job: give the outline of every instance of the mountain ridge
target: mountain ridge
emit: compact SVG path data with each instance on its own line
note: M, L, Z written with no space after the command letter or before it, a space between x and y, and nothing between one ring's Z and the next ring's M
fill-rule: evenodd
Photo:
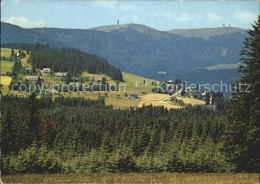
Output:
M217 71L223 73L219 74L215 72L214 76L211 76L210 71L199 71L194 68L202 68L222 64L235 64L239 62L239 53L243 41L246 35L245 30L233 31L237 28L227 28L232 31L228 34L224 33L216 34L216 30L220 28L208 28L213 30L213 35L206 39L199 37L187 37L170 32L160 31L143 25L135 24L122 25L116 28L117 25L107 26L89 29L74 29L52 28L39 28L25 29L11 24L1 23L1 31L2 29L1 42L4 43L16 42L33 43L38 42L59 48L63 47L68 48L75 48L85 52L91 53L107 59L110 63L118 67L123 71L158 80L163 80L171 78L181 78L188 81L199 83L206 77L211 82L215 82L221 75L224 80L234 81L237 77L235 70ZM166 75L158 75L158 71L168 72Z

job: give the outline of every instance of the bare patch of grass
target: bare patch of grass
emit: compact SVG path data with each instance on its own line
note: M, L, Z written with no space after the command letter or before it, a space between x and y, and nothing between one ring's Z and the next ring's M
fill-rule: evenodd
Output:
M202 173L204 174L178 173L85 173L83 174L28 174L6 175L2 175L2 181L5 183L161 183L184 184L239 184L256 184L259 180L259 174L246 174L248 173L238 174L225 173L217 174L210 174Z

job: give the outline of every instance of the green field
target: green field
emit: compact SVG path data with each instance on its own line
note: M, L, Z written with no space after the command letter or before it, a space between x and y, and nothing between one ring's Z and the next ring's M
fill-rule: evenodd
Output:
M119 174L115 173L86 173L84 174L28 174L6 175L2 175L2 181L5 183L161 183L184 184L255 184L259 182L259 174L205 174L199 174L177 173L123 173Z
M9 71L10 73L13 66L14 62L7 61L3 60L1 60L1 75L5 75L7 71L8 72Z

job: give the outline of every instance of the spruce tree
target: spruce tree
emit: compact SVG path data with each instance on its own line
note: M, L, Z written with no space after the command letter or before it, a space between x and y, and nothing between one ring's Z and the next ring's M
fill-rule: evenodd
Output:
M72 76L70 72L68 72L65 79L65 83L68 84L69 84L72 78Z
M11 51L11 57L14 57L15 52L14 54L14 48L12 48Z
M248 31L249 37L245 39L244 46L241 51L241 62L240 66L238 70L243 76L235 83L236 89L234 86L235 92L231 95L233 95L231 102L232 108L229 113L229 122L226 128L225 141L224 148L230 161L236 164L237 168L237 171L255 172L259 172L260 164L260 104L260 36L260 14L258 20L253 27L253 29ZM250 85L248 90L248 85Z

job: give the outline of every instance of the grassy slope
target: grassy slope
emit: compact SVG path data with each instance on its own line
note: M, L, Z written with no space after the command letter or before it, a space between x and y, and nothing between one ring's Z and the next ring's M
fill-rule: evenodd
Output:
M152 94L152 88L156 87L152 83L156 84L158 81L153 80L149 79L139 76L123 72L124 82L120 82L120 91L112 92L106 92L107 96L105 99L105 103L108 105L112 105L116 108L120 108L139 107L152 104L156 106L164 106L168 108L181 108L181 106L174 104L163 102L165 103L158 102L158 101L169 95L161 94ZM92 99L97 99L99 95L105 96L105 92L79 92L81 93L76 92L70 93L67 92L62 94L66 97L70 96L73 97L82 97ZM84 71L83 76L88 77L91 81L95 77L106 77L109 84L116 84L116 81L112 80L109 76L102 74L90 74ZM47 76L42 75L46 84L65 84L61 80ZM1 81L4 85L2 90L3 94L8 93L8 86L11 80L11 78L7 76L2 76ZM2 72L7 71L11 71L13 63L11 62L4 61L0 64L2 64ZM128 99L125 95L125 91L128 95L130 91L131 92L137 92L140 98L141 99ZM189 103L193 105L203 104L204 102L189 98L182 100L186 103ZM2 48L1 51L2 56L10 57L11 49ZM22 64L25 66L31 66L27 61L30 55L26 55L26 57L22 59ZM21 77L24 81L26 76ZM19 51L15 49L15 54ZM147 83L144 86L144 80ZM147 92L144 94L141 92L143 91ZM27 95L25 94L19 94L22 95Z
M10 72L11 72L11 68L13 67L14 62L4 61L6 60L1 60L1 74L7 74L5 73L9 71Z
M10 71L11 73L11 68L12 68L14 63L12 62L6 61L1 59L1 76L0 83L3 84L3 88L1 89L3 94L6 94L8 91L8 85L9 85L11 81L11 77L7 76L2 76L5 75L7 71ZM10 57L11 53L11 49L1 48L1 57Z
M11 77L7 76L2 76L5 75L7 71L10 71L10 73L13 66L14 62L4 61L6 60L1 60L1 84L3 84L3 88L1 89L3 94L7 94L9 90L8 87L11 81ZM11 49L7 48L1 48L1 56L4 57L10 57L11 55ZM30 64L26 62L29 57L29 55L25 55L27 56L21 60L23 65L26 66L30 66ZM18 53L19 50L18 49L14 49L14 52L17 53ZM27 52L25 51L24 51L25 53Z
M214 173L216 174L204 173L199 174L193 173L86 173L82 174L28 174L6 175L2 175L2 181L5 183L161 183L184 184L190 183L197 184L239 184L254 184L259 182L259 178L258 174L251 174L245 173L241 174L223 173Z
M157 81L156 81L142 77L131 74L125 73L123 71L123 77L125 82L120 82L120 91L112 92L106 92L107 93L107 97L105 99L105 103L108 105L112 105L116 108L125 108L137 106L140 102L140 100L136 99L128 99L125 95L125 91L128 95L129 92L137 92L141 98L146 95L141 93L143 92L140 91L146 91L146 93L152 93L152 88L156 86L151 86L152 82L152 80L155 84ZM88 93L74 93L68 94L70 93L65 93L64 96L83 97L93 99L97 99L99 94L103 96L105 95L105 92L86 92ZM94 77L106 77L109 84L116 84L116 81L112 80L109 76L101 74L90 74L84 71L83 76L88 77L89 77L90 81ZM147 85L145 87L143 84L144 79L145 80ZM138 85L136 88L136 81Z

